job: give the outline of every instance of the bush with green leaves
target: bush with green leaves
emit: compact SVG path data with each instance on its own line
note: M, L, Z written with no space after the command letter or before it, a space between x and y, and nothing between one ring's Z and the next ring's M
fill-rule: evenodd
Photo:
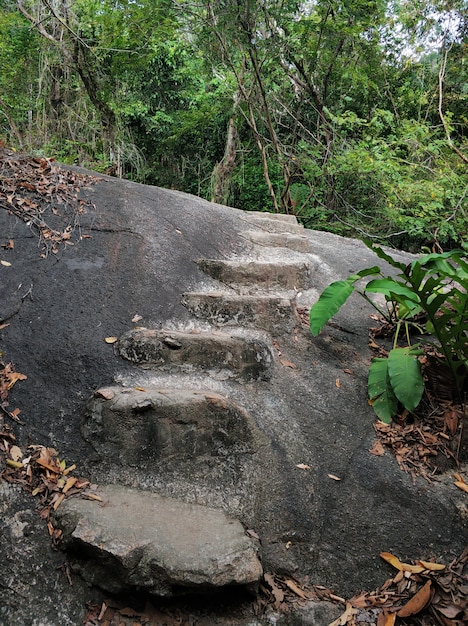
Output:
M460 250L428 254L407 265L395 260L380 247L366 243L376 254L397 270L396 277L384 276L378 265L362 270L344 280L334 282L326 288L310 311L310 327L313 335L317 336L326 324L339 310L351 294L355 291L365 298L395 329L393 347L386 358L376 357L371 363L368 380L368 390L370 402L379 418L388 424L396 414L400 402L408 412L413 412L420 402L424 391L424 382L419 359L423 352L420 344L412 345L410 331L415 330L425 336L424 343L434 346L451 372L455 392L462 398L468 372L468 263L466 251ZM382 308L371 298L371 294L384 295L386 307ZM379 275L371 280L360 290L356 285L359 280ZM403 328L407 346L400 347L398 343Z

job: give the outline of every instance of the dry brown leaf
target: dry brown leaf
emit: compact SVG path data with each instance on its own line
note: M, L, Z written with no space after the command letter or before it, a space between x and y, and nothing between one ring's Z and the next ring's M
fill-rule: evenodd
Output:
M285 596L283 591L277 586L272 575L267 573L263 576L266 582L270 588L273 595L275 599L274 605L277 610L283 601Z
M343 614L339 618L332 622L329 626L346 626L348 621L352 620L354 616L359 611L352 607L350 603L346 603L346 608Z
M109 344L112 344L118 341L118 337L112 336L110 336L105 338L105 342Z
M439 604L437 604L437 611L449 619L453 619L459 615L462 609L459 606L452 604L446 606L442 606Z
M2 260L0 260L0 264L6 267L11 267L12 264L9 262Z
M457 432L459 417L457 411L453 409L449 409L445 415L445 423L450 433L453 435Z
M423 572L424 568L420 566L416 566L409 564L401 562L396 556L387 552L383 552L379 554L383 559L389 563L398 570L413 573L418 573Z
M392 582L396 584L400 582L405 578L405 574L404 571L400 570L399 569L397 573L395 576L392 581Z
M102 498L99 496L93 493L83 493L82 496L83 497L87 499L93 500L97 501L102 502Z
M327 476L331 479L335 481L341 481L341 478L333 474L327 474Z
M339 378L337 378L335 382L335 386L338 388L342 387L341 386L341 384Z
M331 600L335 600L336 601L344 604L346 603L345 599L332 593L329 593L328 596Z
M424 609L429 602L432 596L432 583L429 579L422 588L399 610L397 614L400 617L406 617L417 614L423 609Z
M67 476L70 472L76 469L76 464L72 464L72 465L63 470L63 476Z
M26 380L27 376L18 372L11 372L7 373L8 384L7 385L7 389L11 389L17 381Z
M454 484L460 489L468 493L468 484L464 482L458 481L457 480Z
M56 510L65 498L66 496L65 492L64 494L63 492L55 501L53 505L53 509Z
M65 485L62 490L65 495L76 483L78 479L74 477L70 477L67 481Z
M40 455L36 462L40 466L45 468L56 474L62 474L62 468L59 463L53 458L51 449L45 447L41 447L40 451Z
M372 454L376 456L382 456L385 452L383 445L379 439L376 439L372 447L369 451Z
M18 446L15 445L10 447L9 454L10 456L13 461L18 461L23 458L23 454L21 450Z
M289 579L285 579L284 582L288 588L292 591L297 595L303 599L307 599L307 596L293 580Z
M351 605L355 608L366 608L367 606L367 593L362 593L358 596L353 597L350 601Z
M294 369L298 368L297 367L294 363L285 359L280 359L280 362L283 366L288 367Z
M395 613L390 613L386 611L383 611L383 612L379 614L377 621L377 626L394 626L396 620L397 614Z
M301 463L299 464L297 464L296 467L300 469L307 469L307 470L311 469L311 466Z
M418 564L424 567L424 569L432 571L441 571L445 569L447 567L443 564L442 564L431 562L421 560L417 562L419 563Z

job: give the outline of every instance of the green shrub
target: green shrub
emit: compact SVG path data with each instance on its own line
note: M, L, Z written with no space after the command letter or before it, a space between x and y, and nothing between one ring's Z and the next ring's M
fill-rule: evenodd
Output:
M395 329L393 347L386 358L374 358L369 369L368 388L370 402L379 418L388 424L397 412L399 402L411 413L418 405L424 392L424 383L418 358L422 353L419 344L412 346L409 332L412 328L425 335L425 343L434 345L442 355L452 374L454 387L461 399L468 371L468 264L465 251L460 250L426 255L408 265L395 260L381 248L375 245L367 244L375 253L398 271L396 277L384 276L378 266L365 269L343 280L334 282L326 288L310 311L310 327L313 335L317 336L326 324L338 311L354 291L363 296ZM387 306L383 310L374 303L368 294L380 294L384 296ZM380 275L369 281L362 290L357 289L356 283L363 278ZM402 327L405 331L407 346L398 348L398 341Z

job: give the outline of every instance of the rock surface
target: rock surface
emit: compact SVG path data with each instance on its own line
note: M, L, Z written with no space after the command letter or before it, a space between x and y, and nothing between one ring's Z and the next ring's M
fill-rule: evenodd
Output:
M179 595L191 591L213 589L228 585L243 585L256 592L263 572L258 556L258 547L245 533L241 524L220 511L147 492L115 486L101 486L97 492L102 502L75 498L66 501L57 511L55 520L64 532L64 544L72 556L72 566L80 571L84 579L112 593L117 593L134 588L161 596ZM94 563L90 568L89 559Z
M82 193L96 205L80 217L80 236L40 259L36 238L27 224L1 210L0 237L16 242L13 249L0 248L0 257L12 265L0 267L1 321L1 350L28 379L17 383L11 393L12 406L21 408L21 424L15 424L18 445L39 444L51 446L92 481L174 500L181 506L198 505L242 524L261 538L263 570L310 580L343 596L381 584L389 572L378 553L389 550L404 559L431 558L446 562L461 552L467 540L465 495L444 479L431 485L401 473L394 457L369 455L374 439L373 414L366 397L369 313L367 304L353 296L320 337L314 339L301 320L326 284L377 262L361 242L305 230L290 216L264 216L215 205L188 195L104 177ZM23 523L32 524L35 502L27 509L24 497L9 498L5 489L0 502L4 518L2 548L10 568L0 568L0 614L5 624L79 624L76 609L101 591L87 588L80 576L72 588L56 580L57 553L45 554L46 531L22 538L15 553L13 537ZM103 570L113 571L91 551L84 575L98 584ZM206 350L197 348L197 357L187 348L187 360L174 356L190 335L207 338ZM149 342L135 350L136 325L164 345L159 353ZM236 623L219 616L203 623L247 625L261 622L243 613ZM103 525L109 545L118 546L124 530ZM59 505L58 515L75 506L97 505L72 499ZM45 561L55 574L37 581L35 572L43 572ZM59 619L50 618L53 601L60 607ZM278 623L308 623L299 616ZM112 345L104 340L112 336L120 339ZM220 580L233 580L226 569ZM318 610L315 624L325 624ZM184 566L189 581L189 563Z
M120 339L118 349L121 356L136 364L147 365L174 370L190 371L197 367L210 370L213 376L227 371L227 377L240 377L247 380L269 379L271 375L270 370L273 358L269 346L260 339L217 332L209 332L187 333L174 331L170 332L157 330L137 329L124 334Z
M221 464L226 458L254 453L262 444L262 436L247 413L232 401L214 392L209 393L193 390L108 387L97 390L87 404L82 424L83 435L95 448L103 460L124 466L138 467L151 474L164 472L168 464L175 464L179 468L187 464L188 478L196 472L195 465L200 466L209 461Z

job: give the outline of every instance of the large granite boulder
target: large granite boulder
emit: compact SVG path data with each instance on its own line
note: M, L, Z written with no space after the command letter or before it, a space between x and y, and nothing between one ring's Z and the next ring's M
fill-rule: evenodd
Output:
M213 204L189 195L104 177L81 189L81 197L89 201L66 242L43 255L30 224L0 209L1 240L15 243L0 250L0 320L0 344L4 357L29 377L10 390L10 401L21 410L21 423L14 424L18 445L39 444L56 448L59 454L102 489L114 508L119 500L129 502L125 514L108 517L106 507L86 500L66 499L57 509L55 522L64 532L63 550L77 581L73 587L36 575L46 563L64 562L59 551L47 556L39 519L11 486L1 487L2 551L9 565L0 569L1 623L80 624L79 608L101 588L116 592L133 588L162 595L234 585L253 590L263 571L308 579L344 595L379 584L388 572L378 553L392 551L402 558L451 559L466 545L466 496L443 479L430 484L402 473L392 455L371 456L374 417L366 397L369 307L354 296L319 338L313 339L303 319L325 285L377 261L361 242L304 229L291 217L260 215ZM203 515L213 541L204 544L198 521ZM59 622L49 615L53 598L61 607ZM177 576L165 560L167 554L177 562ZM131 539L132 518L142 529Z

